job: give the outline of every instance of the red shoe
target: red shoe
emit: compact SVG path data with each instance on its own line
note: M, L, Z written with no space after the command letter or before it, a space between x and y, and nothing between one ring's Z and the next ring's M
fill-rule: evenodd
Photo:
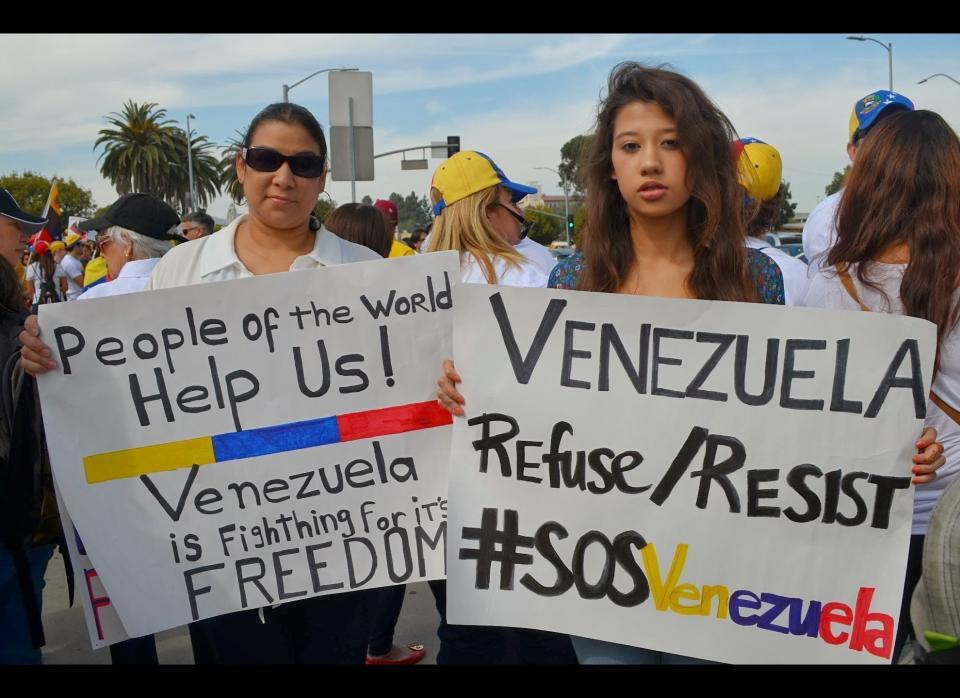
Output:
M372 657L368 655L366 658L366 665L412 665L417 663L424 659L426 653L423 644L411 644L406 646L410 650L410 654L400 659L392 660L385 657Z

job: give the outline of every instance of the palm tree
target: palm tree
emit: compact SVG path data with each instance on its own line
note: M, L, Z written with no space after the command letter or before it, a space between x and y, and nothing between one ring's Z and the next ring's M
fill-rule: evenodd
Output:
M221 193L219 162L211 151L216 147L204 136L194 134L191 140L192 163L196 201L191 202L193 209L206 208L209 201ZM173 206L184 212L188 210L189 177L186 132L178 127L175 134L175 152L168 161L164 179L162 197Z
M168 173L170 160L176 145L175 131L172 120L165 119L167 110L157 108L157 103L137 103L131 100L125 103L121 113L113 112L106 119L114 128L101 129L94 146L95 151L102 143L104 150L97 161L102 163L100 173L110 181L121 195L134 191L162 195L164 177Z
M219 162L220 182L223 191L231 196L234 202L238 204L242 203L244 198L242 186L237 179L235 163L237 154L243 149L244 134L238 130L236 138L229 138L222 150L222 157Z

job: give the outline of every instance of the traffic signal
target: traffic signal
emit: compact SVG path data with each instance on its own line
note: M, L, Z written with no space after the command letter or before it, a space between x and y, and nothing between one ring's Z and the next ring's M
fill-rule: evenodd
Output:
M570 233L573 233L574 229L574 215L570 213L567 217L567 227Z
M456 153L460 152L460 136L447 136L447 157L451 157Z

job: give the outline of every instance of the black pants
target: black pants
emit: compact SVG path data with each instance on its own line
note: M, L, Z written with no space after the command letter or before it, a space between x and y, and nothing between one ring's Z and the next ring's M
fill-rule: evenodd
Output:
M910 616L910 606L913 592L922 574L922 555L925 536L919 535L911 535L903 593L896 637L892 658L892 662L896 663L908 637L912 640L916 639Z
M446 623L446 581L430 581L441 620L438 635L441 645L437 660L437 665L456 664L550 664L577 664L577 658L568 635L544 631L501 627L454 625Z
M406 590L406 585L400 585L377 589L377 604L372 620L368 651L371 656L384 656L392 649L395 627L401 612Z
M112 665L158 665L159 663L154 634L141 637L132 638L109 646Z
M372 616L376 603L376 590L362 590L347 593L315 597L282 605L275 609L263 608L266 623L260 621L258 610L242 611L207 619L191 624L191 638L194 644L194 656L196 664L364 664Z

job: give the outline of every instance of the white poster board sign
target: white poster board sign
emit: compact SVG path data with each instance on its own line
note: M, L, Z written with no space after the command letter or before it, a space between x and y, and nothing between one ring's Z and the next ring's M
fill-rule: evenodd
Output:
M451 355L452 287L459 272L455 253L353 264L43 307L38 320L59 366L38 381L50 453L59 492L112 607L132 638L215 615L329 594L443 577L449 415L435 403L435 380L441 361Z
M889 662L900 604L912 514L911 458L926 409L936 330L927 321L874 314L548 290L464 285L458 289L454 337L456 364L466 402L465 417L454 420L450 484L450 543L447 557L449 622L538 628L723 662Z

